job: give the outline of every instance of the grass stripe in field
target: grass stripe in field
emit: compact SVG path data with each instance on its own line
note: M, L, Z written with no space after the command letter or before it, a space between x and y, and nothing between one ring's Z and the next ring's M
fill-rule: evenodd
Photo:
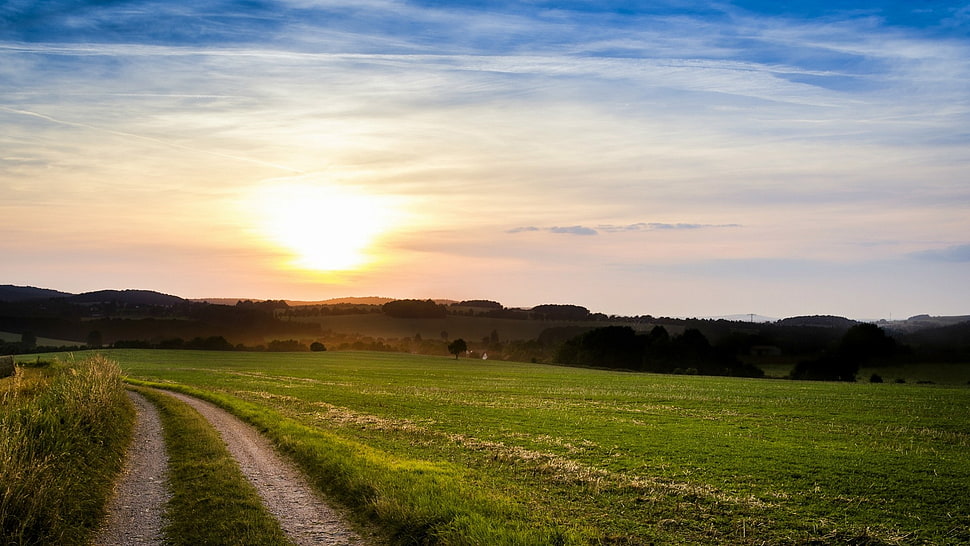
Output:
M166 543L179 545L230 544L291 545L276 520L265 510L255 489L244 477L219 436L197 411L168 395L151 389L132 387L158 407L163 424L169 457L170 486L173 495L166 508Z

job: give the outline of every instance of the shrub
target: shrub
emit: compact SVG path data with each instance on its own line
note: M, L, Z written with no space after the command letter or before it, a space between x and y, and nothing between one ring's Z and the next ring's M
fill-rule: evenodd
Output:
M873 373L870 377L870 383L882 383L884 382L883 378L879 375L875 373Z

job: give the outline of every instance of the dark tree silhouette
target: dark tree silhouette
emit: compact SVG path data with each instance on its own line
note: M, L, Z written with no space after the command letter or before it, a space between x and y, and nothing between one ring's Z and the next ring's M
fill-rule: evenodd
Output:
M410 299L408 300L397 300L386 303L382 306L382 311L389 316L396 318L443 318L447 316L447 307L437 304L432 300L418 300Z
M586 320L590 314L590 310L584 307L575 305L553 304L544 304L533 307L530 311L534 318L542 320Z
M457 360L460 354L468 350L467 344L462 338L458 338L448 344L448 349L449 353L454 354Z
M873 360L881 360L894 356L897 351L897 345L894 339L886 335L882 329L874 324L865 323L853 326L847 330L840 342L838 351L844 357L863 363Z
M883 330L874 324L864 323L852 326L845 333L834 350L818 359L798 363L791 373L791 378L798 379L840 381L854 382L860 366L874 360L885 360L893 357L899 351L895 341L887 336Z
M560 363L635 370L641 368L643 349L643 337L637 335L632 328L625 326L608 326L595 329L567 341L562 347L557 358Z
M720 350L712 346L704 335L697 329L687 329L682 335L671 338L663 327L656 327L648 334L637 334L632 328L624 326L608 326L594 329L566 340L561 346L556 356L556 361L563 364L666 373L699 373L709 375L724 375L758 377L763 376L763 371L754 366L743 364L732 354Z
M266 350L270 352L305 352L310 350L305 344L301 343L297 340L291 339L286 340L273 340L268 343Z

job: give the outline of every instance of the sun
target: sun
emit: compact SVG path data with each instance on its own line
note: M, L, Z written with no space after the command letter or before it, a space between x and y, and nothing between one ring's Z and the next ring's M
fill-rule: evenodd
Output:
M276 183L264 188L257 193L255 206L262 220L260 230L272 243L292 255L291 267L322 272L334 272L355 270L364 267L375 259L371 249L379 237L389 229L393 215L393 208L386 199L349 187L300 181L300 182Z

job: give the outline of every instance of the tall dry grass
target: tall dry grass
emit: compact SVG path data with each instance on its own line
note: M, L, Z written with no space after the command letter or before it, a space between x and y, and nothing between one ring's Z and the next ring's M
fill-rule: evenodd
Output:
M18 368L13 376L0 382L0 544L82 544L87 542L101 520L116 477L121 470L134 419L134 408L125 393L119 366L100 355L75 362L58 362L46 369Z

